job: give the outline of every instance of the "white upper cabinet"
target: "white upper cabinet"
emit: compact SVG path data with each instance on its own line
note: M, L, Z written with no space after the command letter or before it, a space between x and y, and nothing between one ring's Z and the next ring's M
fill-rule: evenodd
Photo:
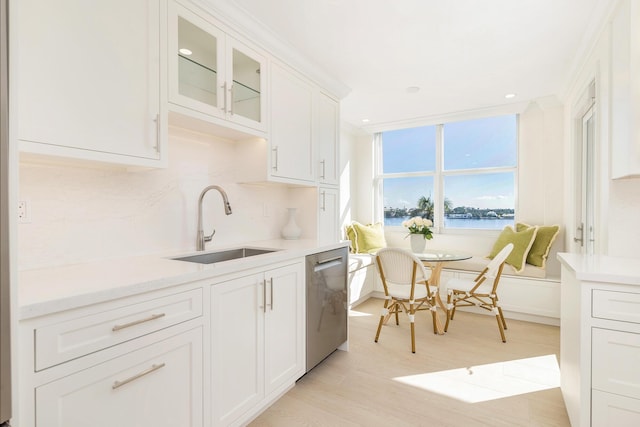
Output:
M260 182L267 181L306 186L326 185L335 186L339 185L338 155L339 151L339 103L301 75L283 64L274 61L270 62L269 85L270 100L269 105L269 132L266 140L258 139L242 141L239 145L237 151L240 174L244 182Z
M621 2L613 18L611 30L611 73L612 79L611 104L611 178L640 177L640 146L638 142L640 134L640 80L637 76L640 72L640 4L635 1L626 0Z
M313 86L291 71L278 64L272 63L270 84L271 92L271 101L270 105L271 125L269 140L271 153L270 160L270 172L273 176L311 182L315 181L312 125L313 113Z
M266 82L266 61L265 57L220 29L212 18L202 11L195 12L175 2L169 2L169 100L171 110L184 116L252 135L263 136L266 129L265 107L267 102L264 93Z
M339 139L338 131L339 127L339 105L337 101L322 92L316 92L316 99L317 110L315 124L315 143L318 152L317 163L318 171L317 176L319 183L327 185L339 185L338 143Z
M17 20L12 33L17 39L18 49L12 53L12 59L17 61L16 89L18 109L18 137L21 151L41 154L142 166L164 166L166 162L166 116L161 103L161 80L160 75L161 49L160 24L163 20L164 0L146 0L132 2L127 0L88 2L84 0L62 0L53 2L41 0L20 0L12 12L12 18Z

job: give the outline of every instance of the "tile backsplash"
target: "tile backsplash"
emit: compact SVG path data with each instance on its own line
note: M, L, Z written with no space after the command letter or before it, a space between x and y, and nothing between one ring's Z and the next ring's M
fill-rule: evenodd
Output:
M131 169L116 167L98 167L82 164L50 164L38 162L20 162L19 200L28 200L31 222L19 224L19 268L26 269L145 254L160 254L195 250L197 211L197 200L202 189L211 184L219 185L227 192L234 214L225 216L220 194L214 191L207 193L203 207L203 222L206 235L215 227L216 233L208 247L231 245L253 240L279 238L282 226L286 223L290 189L282 186L238 184L235 174L235 143L170 127L169 138L169 166L165 169Z

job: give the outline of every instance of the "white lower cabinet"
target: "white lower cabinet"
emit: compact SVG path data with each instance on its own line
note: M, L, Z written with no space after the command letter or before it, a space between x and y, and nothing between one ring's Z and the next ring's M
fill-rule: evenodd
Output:
M22 320L20 324L20 415L19 425L23 427L109 427L113 426L126 427L204 427L204 395L206 388L204 382L205 362L204 355L203 286L197 284L135 295Z
M246 269L209 279L21 319L20 324L20 373L19 426L24 427L199 427L245 425L288 390L305 372L305 309L304 258L295 257L274 265Z
M255 274L235 278L213 285L211 295L211 369L213 425L220 426L245 424L259 413L262 409L292 386L298 378L304 374L304 301L303 264L299 262Z
M597 390L592 390L591 426L601 426L614 425L617 427L636 427L640 425L640 401L636 399L631 398L611 393L604 392ZM613 425L610 420L616 420Z
M640 371L637 366L640 355L640 286L618 271L636 271L635 265L625 270L626 262L613 258L592 256L581 258L568 253L566 262L563 255L560 259L563 263L561 293L562 308L560 333L561 342L560 363L562 392L572 426L589 427L611 426L622 427L640 426ZM602 267L602 272L576 269L576 264L582 269L585 265ZM612 263L615 267L615 275L605 269Z
M202 381L203 376L202 353L202 326L167 339L41 386L35 389L36 411L36 426L41 427L95 427L186 426L202 426Z

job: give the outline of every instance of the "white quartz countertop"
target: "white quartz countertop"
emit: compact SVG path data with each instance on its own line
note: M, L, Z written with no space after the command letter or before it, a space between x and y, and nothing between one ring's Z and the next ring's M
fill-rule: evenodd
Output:
M160 255L140 256L29 270L19 271L19 289L18 296L20 309L19 318L25 319L97 303L195 281L210 279L223 275L258 267L263 267L327 250L348 246L347 241L329 245L319 245L316 240L302 239L300 240L272 240L246 243L227 247L209 248L203 252L176 253ZM201 264L169 259L173 257L211 252L242 247L263 248L275 249L275 252L212 264Z
M600 255L585 255L569 253L559 253L558 258L562 265L575 273L577 279L584 281L590 281L636 285L640 285L640 259L636 258L631 258L615 257Z

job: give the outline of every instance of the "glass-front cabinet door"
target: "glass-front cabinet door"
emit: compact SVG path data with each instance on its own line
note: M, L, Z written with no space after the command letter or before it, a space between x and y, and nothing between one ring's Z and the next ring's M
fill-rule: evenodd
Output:
M229 62L231 66L232 83L230 97L230 115L239 116L240 120L258 123L263 121L262 115L264 110L263 105L264 97L262 96L263 82L263 66L264 60L260 60L260 56L238 42L228 38L230 46L228 51L231 56Z
M266 102L263 92L265 85L265 61L264 57L227 34L210 21L214 20L203 12L201 15L174 2L171 2L169 18L169 102L180 107L173 108L183 114L192 116L205 120L209 118L219 119L262 131L266 130L265 110Z
M217 37L207 32L179 15L178 20L178 75L177 88L179 95L183 96L216 108L220 105L217 95L222 94L218 89L218 52Z

